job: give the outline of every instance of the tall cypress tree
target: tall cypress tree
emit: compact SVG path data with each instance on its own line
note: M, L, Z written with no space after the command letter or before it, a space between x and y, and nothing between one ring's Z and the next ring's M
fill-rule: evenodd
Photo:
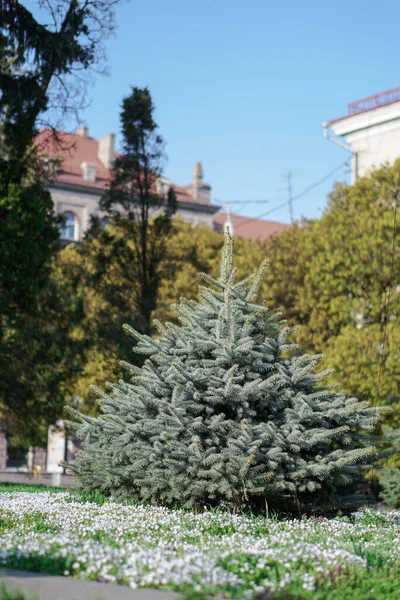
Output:
M89 236L94 233L99 237L101 251L93 255L95 259L94 278L100 278L113 262L119 265L135 291L133 302L136 320L142 333L150 334L152 313L156 307L162 275L161 267L166 251L166 243L172 231L172 220L177 208L176 195L171 187L163 191L160 187L164 158L164 142L154 118L154 106L149 89L133 87L130 95L123 99L121 115L121 128L123 137L122 152L114 161L109 188L101 199L99 204L104 216L111 221L113 227L100 229L97 217L92 219L92 227ZM111 282L117 295L118 282Z
M267 502L272 506L337 503L342 490L359 478L374 451L369 445L368 432L373 429L379 417L379 410L322 384L325 374L315 372L319 357L301 353L288 339L291 331L273 310L254 302L266 267L262 264L256 276L237 282L232 239L226 235L219 280L203 274L202 278L208 287L200 286L200 301L181 299L176 307L181 325L156 323L161 337L154 339L125 327L138 341L135 351L147 357L143 368L125 366L133 372L132 381L108 384L108 394L97 389L101 411L99 418L90 418L71 410L77 421L72 425L83 442L83 448L72 468L82 486L127 498L135 497L156 503L197 506L227 502L236 508L246 502Z

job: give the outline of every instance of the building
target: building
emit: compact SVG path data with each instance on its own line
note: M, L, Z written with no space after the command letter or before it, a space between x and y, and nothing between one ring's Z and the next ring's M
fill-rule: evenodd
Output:
M352 154L352 183L372 169L387 161L392 164L400 155L400 87L374 95L349 104L347 114L329 121L323 124L324 134L326 138L347 150Z
M62 232L62 238L67 241L80 241L89 226L91 215L103 216L99 209L99 200L107 186L110 176L110 171L115 155L115 134L107 134L97 140L89 136L88 127L80 127L73 133L58 132L56 141L49 131L42 131L37 138L37 143L47 156L49 176L49 187L57 214L65 214L65 222ZM236 216L230 216L220 211L221 207L211 202L211 186L204 181L203 167L198 161L194 167L191 184L179 186L165 178L160 178L157 183L160 189L172 187L176 193L178 204L177 214L184 220L195 225L205 225L221 232L226 224L241 238L266 238L283 230L287 225L275 222ZM52 169L56 159L61 159L61 168L57 175L52 176Z
M225 227L229 226L230 230L234 232L237 236L243 239L267 239L273 235L287 229L289 225L273 221L269 221L222 212L217 212L214 217L213 224L213 229L223 234Z

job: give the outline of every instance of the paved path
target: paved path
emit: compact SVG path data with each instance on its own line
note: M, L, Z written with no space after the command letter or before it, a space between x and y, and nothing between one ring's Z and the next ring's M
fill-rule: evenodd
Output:
M9 591L21 591L25 593L28 600L178 600L179 595L173 592L149 589L145 588L134 590L124 586L118 586L113 584L78 580L72 578L48 575L37 573L7 569L0 569L0 582L4 582Z

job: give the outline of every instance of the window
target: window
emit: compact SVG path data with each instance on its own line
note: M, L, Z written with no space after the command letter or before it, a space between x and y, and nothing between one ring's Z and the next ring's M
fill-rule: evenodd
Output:
M76 216L72 212L66 211L63 215L65 219L64 223L62 226L60 234L61 235L61 239L73 241L78 241L79 237L78 224L78 220Z
M96 166L92 164L85 161L81 165L84 180L90 182L95 182L96 180Z

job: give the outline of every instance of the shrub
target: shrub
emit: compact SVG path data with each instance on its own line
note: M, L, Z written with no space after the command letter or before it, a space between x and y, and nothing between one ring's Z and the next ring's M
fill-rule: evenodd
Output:
M321 383L327 373L315 373L320 357L305 354L288 341L291 331L275 312L254 302L266 267L263 263L256 276L237 282L233 259L233 241L226 235L219 280L203 274L202 278L209 287L200 286L200 301L181 299L176 307L181 325L156 323L161 337L155 340L126 327L139 342L133 350L147 358L142 368L126 366L133 371L132 381L108 384L108 394L97 389L101 411L99 418L85 416L72 409L76 422L70 424L83 442L83 449L78 455L76 463L69 465L83 487L127 498L135 497L154 503L192 507L225 503L236 508L246 503L274 507L338 506L344 489L360 477L375 451L369 445L368 433L376 426L380 410Z

